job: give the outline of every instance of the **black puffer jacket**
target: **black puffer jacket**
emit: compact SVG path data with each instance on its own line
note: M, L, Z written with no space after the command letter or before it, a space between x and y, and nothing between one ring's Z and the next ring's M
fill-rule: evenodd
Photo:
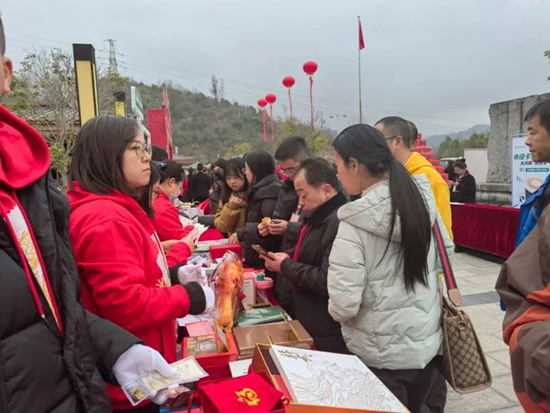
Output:
M48 174L38 177L49 158L45 144L34 130L30 132L34 141L30 140L17 130L23 123L0 106L0 195L19 202L37 242L60 314L64 333L62 337L40 287L35 283L46 319L41 318L29 286L18 250L5 219L9 215L14 220L12 205L2 201L0 208L0 252L0 300L2 312L0 319L0 413L37 413L41 412L64 413L103 413L112 411L103 380L115 383L111 371L119 356L140 340L118 327L85 311L81 304L77 270L72 253L69 234L69 209L67 199ZM30 177L36 181L23 187L9 186L9 179L15 175ZM9 161L11 154L18 161L14 163ZM31 164L34 155L37 163Z
M265 177L257 183L250 189L246 213L246 223L244 227L236 231L239 241L245 244L244 255L247 265L258 268L263 266L264 262L251 247L254 243L260 245L269 251L275 251L280 247L281 237L273 236L262 237L259 233L257 227L264 217L273 217L273 212L276 205L281 185L281 181L276 173L274 173Z
M339 222L337 215L338 209L347 202L347 197L340 192L316 210L310 217L305 219L303 224L306 228L298 247L298 253L296 261L289 259L283 261L281 267L281 273L295 288L294 303L294 317L299 320L314 339L314 345L318 350L341 353L349 353L342 336L340 324L332 319L328 311L328 297L327 278L329 263L329 257L338 228ZM287 252L293 258L295 248Z

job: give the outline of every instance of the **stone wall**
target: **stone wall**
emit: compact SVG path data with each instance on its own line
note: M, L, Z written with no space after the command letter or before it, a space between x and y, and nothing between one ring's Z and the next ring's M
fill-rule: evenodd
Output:
M488 154L489 168L487 180L488 183L511 183L511 160L510 156L511 142L511 136L517 134L526 132L526 124L523 120L525 114L533 105L542 100L550 98L550 93L545 94L536 95L493 104L489 108L491 127L488 146Z
M499 183L478 183L476 190L476 203L480 204L489 205L493 205L510 207L512 202L511 189L511 184Z

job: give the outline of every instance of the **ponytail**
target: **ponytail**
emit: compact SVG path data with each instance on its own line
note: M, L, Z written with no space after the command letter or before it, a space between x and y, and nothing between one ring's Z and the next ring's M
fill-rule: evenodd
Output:
M399 214L401 229L401 251L404 257L404 283L408 292L414 292L416 283L427 285L427 260L431 239L431 222L424 198L418 187L403 165L394 158L381 132L371 126L363 124L358 124L347 128L339 134L332 145L347 165L351 158L355 158L359 163L364 165L373 176L378 177L388 174L391 199L391 211L390 230L388 236L388 242L379 264L382 262L391 244L397 218Z
M389 247L393 233L397 214L399 214L401 227L401 247L404 257L404 280L407 291L414 292L416 282L427 285L427 260L431 239L431 222L424 198L418 187L403 165L394 158L389 162L389 184L391 199L391 222L389 235L385 253Z

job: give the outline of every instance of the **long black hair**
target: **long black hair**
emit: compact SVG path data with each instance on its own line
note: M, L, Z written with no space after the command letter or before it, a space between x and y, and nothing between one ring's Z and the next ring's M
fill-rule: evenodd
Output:
M159 168L154 161L150 163L151 173L149 183L145 186L138 189L138 193L136 199L138 203L147 214L149 218L155 218L154 210L152 206L152 195L153 188L161 179L161 173Z
M224 170L223 168L224 174L223 185L221 195L221 199L224 204L228 202L231 195L233 191L232 190L227 183L228 176L237 176L244 180L244 186L241 192L246 194L248 190L248 182L244 173L244 169L245 165L243 160L240 158L233 158L226 162Z
M248 166L254 177L254 184L258 183L264 178L274 173L275 171L275 161L270 153L263 149L255 149L249 153L245 156L244 160Z
M394 158L381 132L373 127L363 124L357 124L347 128L334 140L333 147L348 166L351 158L364 165L373 176L380 177L389 173L389 186L391 198L391 222L388 240L381 262L389 248L394 230L397 214L399 214L401 225L401 251L404 256L404 280L407 291L414 292L416 282L427 286L427 258L431 240L431 223L424 197L404 166Z

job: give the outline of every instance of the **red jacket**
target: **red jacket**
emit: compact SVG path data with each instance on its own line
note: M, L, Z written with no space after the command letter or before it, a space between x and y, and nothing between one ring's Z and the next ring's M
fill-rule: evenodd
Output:
M182 285L171 286L165 256L155 231L144 211L134 199L117 191L109 195L99 195L87 192L76 183L74 190L68 193L71 207L70 232L82 287L82 300L86 309L117 324L143 340L145 344L158 350L168 362L176 361L175 319L187 315L190 305L189 297ZM120 388L107 385L114 409L127 409L132 407Z
M193 230L193 226L188 226L184 228L179 218L179 213L177 209L162 190L159 190L159 194L153 203L153 207L155 214L155 218L151 220L154 227L161 241L175 240L179 240L183 238ZM186 258L191 254L190 250ZM177 244L175 248L176 248L180 245ZM172 248L169 253L170 256Z

